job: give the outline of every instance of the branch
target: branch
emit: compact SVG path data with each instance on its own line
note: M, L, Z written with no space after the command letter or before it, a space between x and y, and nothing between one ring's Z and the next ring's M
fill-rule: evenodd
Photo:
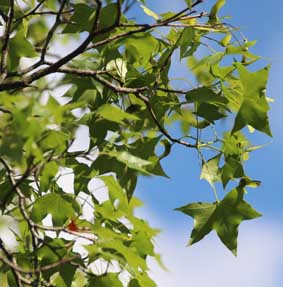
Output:
M17 270L11 267L11 270L14 276L17 283L17 286L21 287L23 285L21 284L22 282L27 283L27 284L31 282L22 277ZM4 254L8 259L9 261L13 263L14 266L17 266L16 263L15 259L8 251L5 247L1 238L0 239L0 248Z
M27 222L31 235L33 250L36 254L37 246L37 242L36 240L38 236L37 235L37 231L33 222L29 217L29 216L26 210L25 203L25 197L23 193L21 191L19 187L20 184L32 171L29 166L26 170L20 181L17 182L14 178L12 171L10 167L2 157L0 157L0 161L4 166L6 170L12 187L12 191L16 191L19 201L19 208L22 215L26 222ZM38 263L38 259L36 255L34 262L34 266L36 270ZM38 282L39 278L40 277L37 277L36 282Z
M36 13L36 12L46 0L41 0L31 11L27 13L16 19L16 23L17 22L32 15L35 15Z
M8 18L5 27L4 38L3 42L0 67L1 80L3 80L6 78L7 74L7 69L8 51L9 43L11 30L13 18L14 18L14 0L10 0L10 6Z
M117 12L116 19L114 24L110 26L100 30L98 28L101 9L102 5L100 0L96 0L97 9L94 21L93 26L88 36L77 48L67 55L51 65L47 67L41 69L35 72L31 75L21 79L17 81L6 81L0 84L0 91L5 90L16 89L20 89L29 86L33 82L49 74L57 72L62 66L66 64L73 59L84 52L107 44L111 42L131 35L148 31L155 28L168 26L171 23L177 21L183 17L185 12L191 9L187 8L171 17L160 22L157 22L151 25L147 24L142 24L136 29L129 31L124 32L105 39L92 44L90 44L95 38L97 36L102 35L112 30L117 27L122 28L127 26L123 24L119 24L121 15L121 5L120 0L117 1ZM195 2L192 6L194 7L204 1L201 0ZM196 17L201 17L205 14L201 14ZM196 11L190 11L190 15ZM34 65L32 68L35 69Z
M135 94L136 98L137 97L144 102L153 120L161 133L166 137L173 143L177 143L181 145L183 145L189 148L196 148L199 146L196 144L191 144L185 141L172 137L169 133L162 125L159 121L153 109L150 104L149 98L148 98L141 94Z
M60 8L56 16L55 22L54 23L52 27L49 31L47 35L45 43L42 49L40 60L39 62L43 62L45 58L46 53L50 42L57 28L61 22L60 18L67 1L68 0L63 0L61 4Z
M96 239L85 235L83 232L79 232L70 230L66 227L62 227L44 226L39 224L35 224L34 222L34 226L38 229L45 230L45 231L58 232L64 232L78 237L94 242L92 243L96 243Z
M67 258L63 258L55 262L41 267L36 269L24 269L13 263L13 262L6 258L0 255L0 259L14 270L18 272L24 273L27 274L39 274L42 272L47 271L54 268L70 262L76 259L80 259L81 258L79 255ZM30 280L29 283L30 284L31 284Z
M102 74L106 74L109 72L107 71L95 71L78 69L66 67L58 68L57 72L66 74L72 74L77 75L81 77L91 77L95 79L109 88L118 93L136 93L143 92L149 89L147 88L149 87L131 88L117 86L98 75Z
M150 89L148 87L132 88L128 88L119 86L112 83L102 77L95 70L94 72L86 70L79 70L67 68L62 68L62 69L57 70L65 73L68 72L76 74L80 76L90 76L94 78L98 81L112 90L117 93L126 93L133 94L137 97L144 102L151 116L158 128L161 133L166 137L173 143L177 143L185 146L191 148L197 148L197 144L191 144L185 141L172 137L161 124L156 116L154 111L150 104L149 100L150 99L140 93L146 91Z
M123 14L125 14L133 7L136 2L136 0L132 0L131 2L131 0L127 0L125 4L125 7L123 11Z

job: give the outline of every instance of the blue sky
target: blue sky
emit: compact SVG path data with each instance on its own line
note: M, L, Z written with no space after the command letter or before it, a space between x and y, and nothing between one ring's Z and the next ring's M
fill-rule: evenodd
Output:
M283 237L282 227L283 213L283 195L281 179L283 175L283 131L281 117L283 105L281 84L283 77L283 39L282 35L283 19L283 2L278 0L264 1L251 0L247 1L227 0L226 6L222 11L222 15L230 15L234 17L228 21L239 27L249 39L258 41L252 52L263 57L259 65L272 64L268 88L268 96L275 99L270 113L270 117L273 139L260 135L253 135L253 140L255 144L272 143L261 150L252 153L246 167L247 174L263 182L260 188L250 190L247 199L259 211L265 215L260 219L245 222L240 228L238 259L233 258L221 245L214 235L210 235L195 247L186 248L185 245L192 227L192 220L179 213L173 211L174 208L194 201L214 201L212 190L207 183L199 180L199 166L195 153L182 147L175 147L170 157L163 161L163 167L172 179L154 178L142 178L139 182L137 195L144 200L145 206L140 212L144 217L153 220L155 226L161 227L164 231L157 240L157 244L171 272L165 275L155 267L154 272L159 287L180 286L186 282L185 286L206 286L209 282L210 286L220 286L265 287L275 287L283 286L282 272L283 268L283 251L281 244ZM147 1L149 7L157 12L169 10L179 10L185 6L185 1L165 1ZM207 9L216 1L206 0L202 7ZM181 69L172 72L180 75L185 69ZM201 262L210 262L209 267Z

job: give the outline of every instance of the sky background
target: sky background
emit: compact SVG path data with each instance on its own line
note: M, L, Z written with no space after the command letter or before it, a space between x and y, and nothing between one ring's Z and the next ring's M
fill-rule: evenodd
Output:
M280 85L283 79L283 39L282 35L283 19L282 15L283 7L283 2L278 0L264 1L251 0L247 1L227 0L226 6L222 9L221 15L231 15L230 23L240 28L249 40L258 40L256 46L251 49L253 53L264 57L258 66L272 64L267 94L276 100L271 106L270 119L273 139L257 134L252 137L253 141L256 145L272 142L267 147L252 153L246 165L246 172L250 177L261 180L262 184L260 188L250 190L246 198L264 216L256 220L243 222L240 227L239 236L238 258L234 257L212 233L199 243L191 247L185 247L193 226L193 221L181 213L173 211L174 208L196 201L214 201L213 193L207 182L199 179L199 167L196 154L183 147L174 147L173 151L170 156L163 161L163 167L171 179L157 178L142 178L139 182L136 195L145 201L145 206L139 211L140 215L148 219L155 227L159 227L164 230L156 240L157 248L162 255L169 272L165 273L154 264L152 273L159 287L188 286L217 286L266 287L283 287L283 222L283 197L282 193L283 157L282 109L283 105L281 89ZM185 0L167 1L156 0L147 2L147 6L156 12L164 12L169 10L178 11L185 7ZM172 72L174 77L186 75L182 66L176 66ZM206 0L204 4L197 7L201 10L208 10L215 0Z

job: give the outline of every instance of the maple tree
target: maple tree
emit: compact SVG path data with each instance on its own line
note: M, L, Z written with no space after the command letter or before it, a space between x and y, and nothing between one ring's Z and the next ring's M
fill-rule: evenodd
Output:
M261 215L244 199L247 187L256 187L261 183L245 174L244 164L250 153L262 147L250 145L246 134L255 130L271 136L268 118L269 98L265 95L269 67L254 71L250 66L261 58L248 50L256 43L248 40L219 13L226 0L217 0L208 13L202 10L202 1L185 0L183 11L158 14L147 7L145 1L125 0L110 1L106 0L50 0L26 1L2 0L0 4L1 43L0 74L0 192L1 223L14 221L18 227L8 230L17 241L15 249L0 238L0 281L6 286L110 286L147 287L156 286L148 273L147 258L153 257L162 264L153 244L153 238L159 233L144 220L137 217L133 211L142 203L133 195L139 176L167 176L161 165L162 159L169 156L175 145L181 145L186 149L195 150L202 163L201 178L208 181L215 196L215 202L190 203L175 209L194 218L194 226L189 243L194 244L214 230L229 250L236 254L238 229L242 221L256 218ZM173 55L178 55L181 63L185 62L191 76L192 88L180 89L171 82ZM88 148L74 149L74 143L78 138L77 131L82 127L88 128ZM139 8L149 20L145 23L128 16L131 11ZM229 189L223 199L219 198L216 183L221 183L224 189ZM70 187L60 185L67 173L72 175ZM94 179L96 189L102 189L104 197L100 197L90 188ZM179 124L182 135L178 136L172 125ZM225 128L219 125L226 118ZM100 264L102 271L94 268Z

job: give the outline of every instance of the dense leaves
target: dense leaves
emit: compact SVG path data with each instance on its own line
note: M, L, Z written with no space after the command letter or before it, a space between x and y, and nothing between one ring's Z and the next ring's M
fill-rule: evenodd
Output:
M0 193L1 223L6 218L14 219L11 232L18 245L12 248L0 238L0 281L3 286L103 286L156 287L149 275L148 259L152 258L162 264L152 241L158 232L144 220L136 216L135 210L142 204L134 195L139 176L158 176L169 177L162 166L162 161L177 146L195 151L195 157L190 161L201 164L200 178L207 181L215 196L214 203L191 203L176 209L194 218L195 222L189 244L197 243L214 229L226 247L236 254L238 229L241 222L261 216L244 198L246 188L259 186L260 182L249 177L243 166L250 153L263 145L253 146L248 142L248 131L257 130L271 137L268 116L269 105L266 90L269 68L258 69L254 63L260 58L249 51L255 43L244 38L230 25L222 23L221 7L226 3L222 0L213 2L209 13L202 12L201 1L183 0L184 8L180 13L169 12L160 14L144 1L81 1L0 1ZM179 58L181 65L186 65L189 75L181 85L172 79ZM219 197L219 190L223 189L226 195ZM176 123L182 128L177 132Z

